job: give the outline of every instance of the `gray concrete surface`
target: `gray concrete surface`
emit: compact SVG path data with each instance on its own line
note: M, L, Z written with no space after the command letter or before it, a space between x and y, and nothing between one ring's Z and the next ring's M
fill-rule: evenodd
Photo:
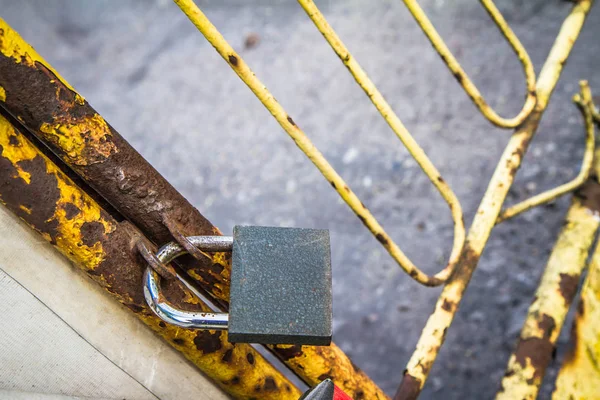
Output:
M44 55L127 139L207 216L226 233L237 223L331 229L334 295L334 340L391 395L395 388L439 291L414 284L394 263L253 96L175 6L167 0L142 1L0 0L0 14ZM414 261L432 273L444 264L452 238L452 225L444 204L300 8L293 0L201 1L208 15L360 196ZM510 133L493 127L481 117L438 58L400 0L318 1L327 17L459 196L469 224ZM498 227L494 232L421 399L490 399L498 388L509 355L569 201L564 198L551 206L540 208ZM581 120L570 100L583 77L600 93L600 10L595 8L583 32L509 198L511 203L570 179L577 172L584 147ZM477 1L422 0L422 5L488 100L504 115L515 115L524 97L524 83L518 62ZM538 73L570 4L560 0L501 0L500 7L530 53ZM261 38L258 46L247 50L243 43L251 32ZM556 368L549 373L541 398L548 398Z

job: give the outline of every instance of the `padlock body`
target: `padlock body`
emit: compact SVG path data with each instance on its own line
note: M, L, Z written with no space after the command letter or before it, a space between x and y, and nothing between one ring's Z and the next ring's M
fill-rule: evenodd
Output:
M325 230L271 227L235 226L233 233L233 240L229 327L229 341L235 342L278 344L330 345L332 332L332 317L331 262L329 232Z

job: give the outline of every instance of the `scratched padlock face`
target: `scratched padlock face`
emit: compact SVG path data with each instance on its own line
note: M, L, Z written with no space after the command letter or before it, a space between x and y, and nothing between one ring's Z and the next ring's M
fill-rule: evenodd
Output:
M332 321L331 262L329 232L325 230L269 227L235 226L233 234L233 248L230 299L229 338L230 342L242 342L274 344L330 345L332 336Z

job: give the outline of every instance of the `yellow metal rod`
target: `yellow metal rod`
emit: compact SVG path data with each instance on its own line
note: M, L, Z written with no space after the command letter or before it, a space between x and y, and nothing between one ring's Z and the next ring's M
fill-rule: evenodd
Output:
M571 334L572 349L566 357L557 378L555 390L552 397L553 400L571 399L576 400L587 400L598 399L600 394L600 253L600 241L596 246L585 282L581 291L581 297Z
M444 62L476 106L485 117L496 126L504 128L514 128L521 124L533 110L536 104L535 75L533 64L526 50L499 11L492 0L480 0L483 6L512 48L522 64L526 80L527 90L526 100L522 109L514 118L506 119L499 116L487 103L477 88L463 69L416 0L403 0L408 9Z
M466 244L453 277L444 287L418 341L416 349L409 361L395 400L416 399L420 392L429 374L445 338L445 335L453 320L463 295L491 233L513 180L529 144L535 133L568 57L579 35L592 4L592 0L580 0L575 5L563 24L538 79L537 88L538 101L535 109L512 136L502 156L485 193L468 234Z
M192 0L174 0L175 2L242 80L270 112L288 134L313 163L376 238L386 249L403 270L417 281L428 286L435 286L446 282L453 271L464 243L465 233L461 207L456 197L426 155L402 125L398 118L393 113L387 114L386 119L394 125L397 134L449 205L455 226L455 233L452 251L447 266L433 277L428 275L415 266L390 237L371 213L319 151L242 59ZM348 60L357 72L360 67L351 56ZM377 97L376 106L383 108L386 104L381 96L381 101ZM368 84L368 78L364 74L363 84ZM374 97L376 90L371 92Z
M533 208L552 201L559 197L576 189L585 183L589 176L592 169L594 156L595 142L595 131L593 117L593 106L591 92L587 81L580 82L581 88L581 93L574 96L573 100L577 105L582 114L584 120L586 135L584 156L579 174L569 182L547 191L543 192L515 205L509 207L502 211L497 219L496 224L505 221Z
M566 222L554 247L521 331L517 346L509 360L506 372L502 381L501 388L497 395L496 400L536 399L547 367L550 363L555 346L571 304L576 294L578 283L600 223L596 214L599 210L591 210L582 203L581 199L574 197L566 218ZM596 180L594 184L600 189Z

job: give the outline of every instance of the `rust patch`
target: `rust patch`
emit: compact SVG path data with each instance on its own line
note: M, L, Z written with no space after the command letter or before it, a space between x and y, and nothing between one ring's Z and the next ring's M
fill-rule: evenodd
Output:
M287 121L294 126L296 126L295 122L293 120L290 116L287 116Z
M265 379L265 383L263 387L264 390L267 391L276 391L278 388L274 378L269 376Z
M276 352L279 357L284 361L287 361L293 358L295 358L302 355L303 353L302 346L300 345L293 345L289 347L275 346Z
M181 346L185 344L185 340L180 338L175 338L171 340L177 345Z
M9 144L12 146L19 146L19 144L20 144L18 139L17 136L13 135L12 134L9 138Z
M579 276L576 276L564 273L561 273L560 276L559 286L559 290L567 306L570 305L577 291L579 280Z
M233 353L233 349L228 349L224 354L222 358L222 361L226 363L230 363L232 359Z
M394 398L394 400L416 400L420 392L421 385L419 380L407 373L405 373L403 377L402 381Z
M515 354L516 361L524 368L527 366L527 358L534 369L534 376L535 382L540 382L544 375L546 367L548 366L552 358L554 347L550 341L546 338L542 339L538 338L528 338L519 341Z
M554 318L546 314L543 314L541 319L538 323L538 327L543 331L543 338L549 340L554 332L556 325Z
M37 156L31 160L22 161L17 164L21 170L30 175L30 180L29 184L19 176L19 172L11 162L5 158L0 157L0 199L16 215L25 220L40 232L48 235L54 244L57 234L58 222L53 217L55 213L56 205L60 197L60 192L56 175L47 172L44 160L41 156ZM0 144L0 155L4 149Z
M441 307L444 310L450 313L452 313L455 309L455 303L448 300L449 299L444 299L444 300Z
M87 246L91 247L100 240L100 239L104 234L104 227L101 223L96 221L86 222L81 226L80 230L82 234L82 242Z
M389 245L389 243L388 241L383 234L379 233L377 235L376 233L376 238L381 244L385 246Z
M328 379L332 379L332 376L330 374L326 373L319 375L317 379L320 381L322 381Z
M79 215L81 211L78 207L71 203L67 203L63 205L63 209L65 210L65 217L70 220Z
M462 85L463 85L464 79L462 75L458 72L453 72L453 74L456 80Z
M197 332L197 333L193 341L197 349L203 352L203 354L208 354L213 353L217 351L222 348L221 332L217 332L211 333L211 331L205 330L201 330Z
M249 364L253 365L255 361L255 359L252 353L247 353L246 357Z
M230 55L229 54L228 59L230 63L230 64L236 67L238 66L239 62L238 58L234 55Z
M582 201L583 205L593 211L600 212L600 185L597 180L597 177L590 177L580 188L575 191L575 196L579 197Z

